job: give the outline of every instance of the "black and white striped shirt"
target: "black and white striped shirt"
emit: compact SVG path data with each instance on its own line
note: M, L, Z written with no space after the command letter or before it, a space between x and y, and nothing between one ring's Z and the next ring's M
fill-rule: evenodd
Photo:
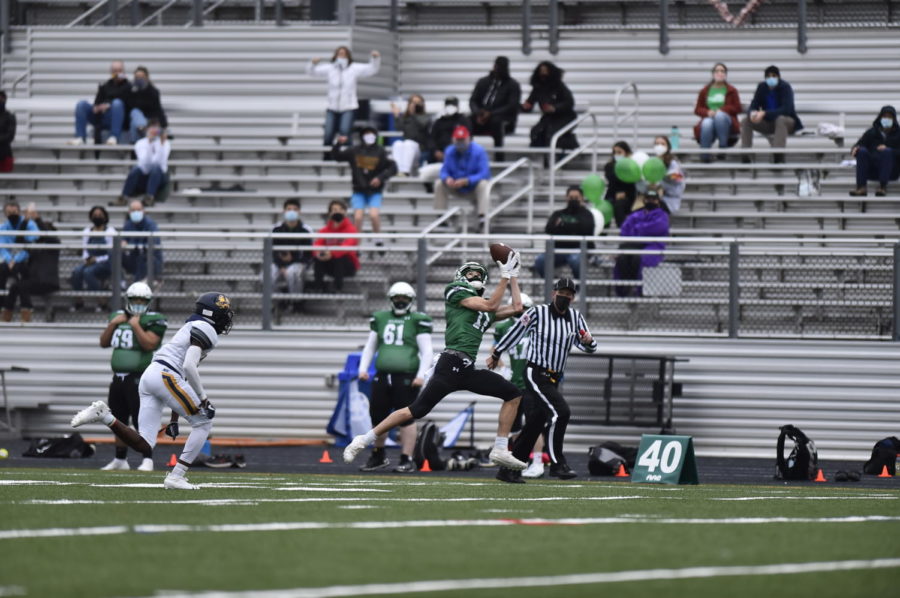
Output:
M530 334L527 358L529 362L555 372L563 372L569 352L574 344L582 351L592 353L597 350L597 341L592 339L591 345L584 346L580 341L580 331L590 332L582 315L575 309L570 307L565 314L560 314L549 304L535 306L527 310L518 321L503 337L493 350L499 354L518 344L526 335Z

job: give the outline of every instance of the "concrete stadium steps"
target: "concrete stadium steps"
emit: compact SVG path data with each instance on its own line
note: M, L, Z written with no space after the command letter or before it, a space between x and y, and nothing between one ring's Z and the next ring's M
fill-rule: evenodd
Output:
M683 385L683 396L674 399L674 423L678 433L693 436L699 455L774 457L778 427L789 423L799 426L816 442L820 458L866 460L875 441L895 433L891 426L900 414L896 399L900 381L895 365L900 351L893 343L612 337L600 337L600 352L627 355L669 354L689 360L675 365L676 381ZM328 386L329 379L342 368L345 354L360 347L366 337L364 325L351 330L262 332L239 328L224 339L203 366L204 384L218 409L214 435L326 439L325 428L336 401L337 390ZM35 326L28 329L6 327L0 361L32 368L30 373L7 375L8 394L27 435L53 435L66 433L72 413L87 403L107 395L109 353L96 345L100 326L75 328ZM581 451L606 439L634 445L640 433L654 433L652 428L579 424L600 405L600 373L592 370L590 358L574 353L563 389L573 406L574 417L567 436L567 451ZM498 400L458 392L444 400L430 416L442 425L472 400L477 400L475 423L476 444L487 447L494 438ZM90 435L107 433L102 427L91 426L82 431ZM490 347L486 341L481 348L480 363ZM173 329L180 319L170 312ZM441 346L440 334L435 334L436 348Z

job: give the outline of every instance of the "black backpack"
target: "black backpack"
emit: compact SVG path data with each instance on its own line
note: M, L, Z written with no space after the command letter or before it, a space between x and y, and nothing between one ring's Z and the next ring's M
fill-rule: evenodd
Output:
M895 465L900 447L900 440L895 437L890 437L881 440L874 445L870 460L866 462L863 468L864 473L868 474L877 475L881 474L885 466L888 468L888 472L893 476L897 474Z
M95 452L95 445L86 443L83 438L79 433L76 432L68 436L61 438L38 438L33 440L28 448L22 455L26 457L59 458L87 458L93 456Z
M630 472L633 469L637 455L637 448L623 446L611 441L607 441L588 449L589 458L588 463L588 468L591 475L596 476L613 476L618 470L620 465L625 465Z
M776 467L775 479L792 480L811 480L815 478L818 469L817 452L814 442L805 435L800 429L790 425L781 426L777 444ZM790 438L794 442L794 446L788 458L784 459L784 447L786 438Z

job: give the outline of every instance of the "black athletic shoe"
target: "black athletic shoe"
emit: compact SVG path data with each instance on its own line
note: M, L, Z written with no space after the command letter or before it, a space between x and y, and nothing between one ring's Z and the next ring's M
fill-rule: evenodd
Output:
M207 467L214 468L231 468L233 463L232 457L229 455L219 454L221 455L216 455L206 460L203 464Z
M510 469L511 468L500 467L496 475L496 479L507 483L516 484L522 484L526 483L521 476L521 471Z
M360 471L373 471L385 468L389 466L390 462L386 455L384 449L373 449L366 464L360 467Z
M401 455L400 462L393 470L395 472L405 473L409 473L417 471L416 465L411 458L406 455Z
M560 463L558 464L551 464L549 470L549 476L565 480L577 477L577 473L572 470L566 463Z
M241 454L236 454L232 459L232 468L246 468L246 462L244 456Z

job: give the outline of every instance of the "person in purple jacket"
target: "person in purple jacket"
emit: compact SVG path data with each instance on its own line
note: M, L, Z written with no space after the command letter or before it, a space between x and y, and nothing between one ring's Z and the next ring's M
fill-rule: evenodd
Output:
M668 237L670 233L669 215L660 206L660 200L656 191L648 190L644 196L644 208L631 213L621 226L619 234L624 237ZM661 252L666 246L664 242L656 241L652 242L629 242L621 244L620 249L631 249L652 250L654 253L632 254L622 254L617 257L614 272L614 279L631 281L642 280L642 268L658 266L665 259ZM641 287L633 285L616 285L616 294L621 297L641 295Z

